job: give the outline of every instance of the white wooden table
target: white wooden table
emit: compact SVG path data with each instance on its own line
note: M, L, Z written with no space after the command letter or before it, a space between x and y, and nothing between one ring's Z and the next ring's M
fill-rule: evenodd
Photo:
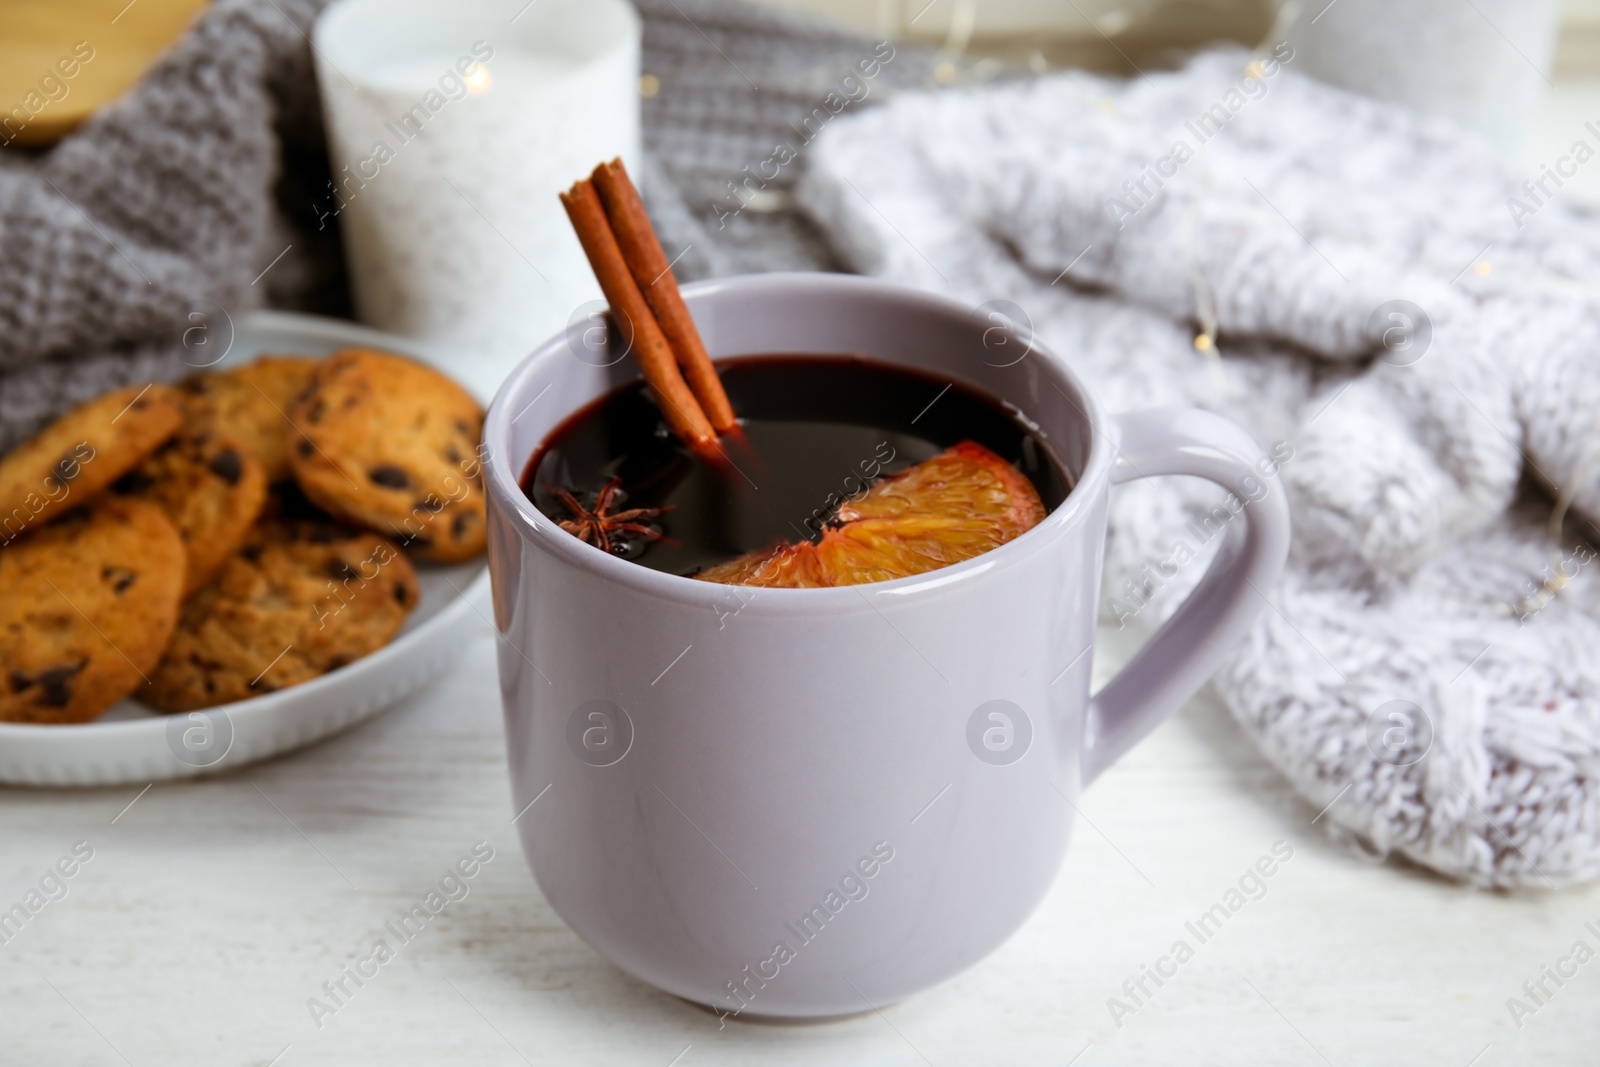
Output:
M1089 790L1072 850L1048 899L1016 936L968 973L883 1012L815 1026L727 1022L629 978L600 958L561 923L540 895L513 835L491 635L484 624L452 673L378 718L314 749L216 779L98 791L0 790L0 908L8 908L81 840L94 854L66 883L68 891L0 949L0 1063L112 1065L505 1064L1008 1064L1446 1064L1594 1063L1600 1056L1600 959L1587 964L1518 1030L1505 1003L1582 938L1599 950L1600 889L1522 896L1474 893L1400 863L1376 864L1333 842L1210 697L1195 701ZM469 888L388 962L318 1028L307 1005L480 839L496 850ZM1295 850L1254 899L1203 945L1186 929L1279 840ZM1196 954L1138 1004L1121 989L1183 938ZM1115 995L1137 1011L1114 1022L1107 1001Z

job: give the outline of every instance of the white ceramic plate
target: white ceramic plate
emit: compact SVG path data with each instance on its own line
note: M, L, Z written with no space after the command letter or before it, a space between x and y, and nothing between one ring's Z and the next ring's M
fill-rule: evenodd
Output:
M376 652L306 684L199 712L161 715L127 699L90 724L47 726L0 722L0 784L98 786L141 783L229 770L318 741L380 711L440 673L471 629L476 615L488 617L488 573L483 558L467 563L444 567L418 566L421 600L395 640ZM221 316L190 338L191 360L200 364L209 344L226 353L214 366L226 369L268 352L322 355L356 344L394 351L440 367L474 391L472 373L417 342L333 320L278 312L256 312L234 325Z

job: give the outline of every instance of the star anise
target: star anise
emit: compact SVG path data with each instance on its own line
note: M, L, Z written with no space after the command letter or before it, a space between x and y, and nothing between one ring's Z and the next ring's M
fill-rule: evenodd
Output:
M548 486L556 498L575 518L558 521L562 529L607 552L616 552L626 547L616 535L623 534L638 536L650 541L663 540L663 533L643 521L661 516L673 507L641 507L618 511L612 510L621 492L621 478L612 478L597 494L592 508L586 508L571 491L555 486Z

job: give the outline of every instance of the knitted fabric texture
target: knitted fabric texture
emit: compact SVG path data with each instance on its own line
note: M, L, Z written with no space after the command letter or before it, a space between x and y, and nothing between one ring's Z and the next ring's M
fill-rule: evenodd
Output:
M1242 51L1204 53L1181 70L1123 82L1079 73L971 91L911 95L833 124L818 141L798 194L853 268L978 304L1003 298L1021 306L1044 344L1085 376L1111 412L1169 404L1200 405L1240 420L1279 461L1296 528L1289 573L1213 683L1239 722L1317 812L1380 852L1394 851L1478 886L1553 886L1600 875L1600 670L1600 594L1589 566L1600 508L1600 375L1592 356L1600 339L1600 224L1526 192L1474 140L1386 105L1352 96L1297 75L1287 47L1264 64ZM1195 585L1242 505L1207 483L1163 478L1114 491L1102 615L1111 624L1156 623ZM1573 505L1564 531L1548 531L1556 493Z
M759 271L844 269L822 233L793 201L791 191L820 132L840 118L878 104L905 89L933 87L936 52L908 42L883 43L816 21L726 0L634 0L643 20L642 70L660 81L658 94L643 101L642 116L648 168L643 189L653 221L670 255L687 248L673 270L681 280Z
M0 160L0 449L12 445L62 409L124 383L175 378L202 360L200 333L190 332L191 350L181 344L186 330L227 329L215 308L235 315L268 302L322 308L317 291L342 275L335 233L295 226L280 203L310 203L327 169L306 33L322 0L218 0L128 96L97 115L52 150L32 157L8 148Z

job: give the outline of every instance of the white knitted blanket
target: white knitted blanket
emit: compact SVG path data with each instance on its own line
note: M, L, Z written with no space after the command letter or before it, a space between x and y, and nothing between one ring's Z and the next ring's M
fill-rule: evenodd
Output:
M1600 875L1600 592L1591 575L1600 504L1600 227L1504 172L1483 146L1452 130L1298 76L1286 45L1264 63L1239 50L1202 54L1181 71L1121 81L1077 73L987 88L913 95L834 121L810 149L799 197L855 269L971 301L1011 300L1025 310L1040 340L1084 375L1111 410L1193 403L1235 417L1279 455L1296 527L1290 571L1246 641L1213 682L1241 725L1321 816L1379 852L1393 851L1480 886L1555 886ZM1154 623L1197 581L1218 542L1202 519L1224 502L1215 486L1172 478L1116 490L1103 600L1105 621ZM1548 532L1552 511L1571 497L1562 535ZM1589 155L1600 147L1600 135L1578 129Z

